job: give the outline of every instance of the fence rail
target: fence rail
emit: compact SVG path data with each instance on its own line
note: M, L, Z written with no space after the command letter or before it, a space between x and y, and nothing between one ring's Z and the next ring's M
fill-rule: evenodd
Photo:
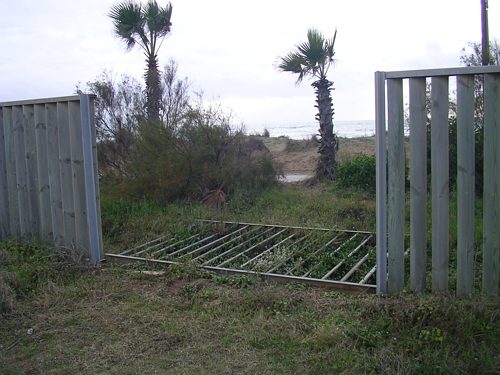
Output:
M88 255L95 264L102 258L102 243L97 172L97 160L93 106L93 97L89 95L74 96L0 103L0 240L12 237L19 237L29 239L39 239L61 247L76 248Z
M409 91L410 189L410 288L417 292L423 292L426 286L427 268L427 144L427 114L426 101L430 99L431 165L431 208L432 290L436 293L447 293L449 282L449 148L449 77L456 76L457 84L457 268L456 294L460 296L469 296L473 294L474 274L475 167L474 152L474 75L484 76L484 137L482 279L483 294L497 296L499 291L500 257L500 109L500 66L475 67L375 73L377 165L377 292L382 293L396 293L402 290L405 284L404 252L405 198L405 170L403 80L408 80ZM426 99L426 81L429 77L431 81L431 95ZM387 133L386 128L386 108L387 112ZM388 178L385 172L388 165Z

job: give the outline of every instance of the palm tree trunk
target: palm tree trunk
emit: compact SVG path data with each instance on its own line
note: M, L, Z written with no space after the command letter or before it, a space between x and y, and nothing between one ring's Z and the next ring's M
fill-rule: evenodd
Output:
M320 143L318 151L320 155L316 169L316 177L320 180L334 180L335 178L336 161L335 154L338 147L337 143L337 139L333 132L333 107L331 93L333 83L325 79L321 79L311 84L315 89L317 98L316 100L318 111L316 118L319 122L320 127L319 131L320 135Z
M153 120L159 120L160 116L160 110L161 90L159 69L158 64L158 60L156 55L149 55L146 60L148 67L145 74L146 88L146 107L148 119Z

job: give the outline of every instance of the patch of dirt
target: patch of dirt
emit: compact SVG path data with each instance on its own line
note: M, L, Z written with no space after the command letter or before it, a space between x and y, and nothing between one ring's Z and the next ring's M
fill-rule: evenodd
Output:
M281 166L284 174L298 174L313 175L317 162L319 156L316 148L305 147L300 151L287 152L287 145L289 138L281 136L282 137L259 137L271 153L273 160ZM375 155L375 137L348 138L339 138L339 149L337 155L337 161L342 162L352 159L357 154L361 153L371 155ZM305 145L309 140L295 140L292 142L304 142Z

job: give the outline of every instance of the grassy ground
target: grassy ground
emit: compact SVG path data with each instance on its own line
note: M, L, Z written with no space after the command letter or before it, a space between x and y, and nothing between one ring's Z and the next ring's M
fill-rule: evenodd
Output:
M75 271L70 279L53 269L34 292L18 300L12 311L4 313L0 322L0 370L1 374L50 373L60 374L79 373L140 374L147 373L185 374L310 374L363 373L420 374L493 373L500 370L499 341L500 326L498 301L421 298L408 295L386 298L362 295L348 295L305 288L297 285L279 286L263 283L251 278L211 276L186 265L173 267L163 276L151 276L120 267L105 267L96 271Z
M5 243L0 246L0 292L7 303L0 308L0 374L43 373L88 373L139 374L145 373L202 374L301 374L372 373L417 374L498 373L500 369L500 299L459 300L451 297L420 297L407 294L391 297L350 295L305 288L298 285L279 286L263 283L253 278L215 276L201 272L189 264L173 267L161 276L144 275L135 268L105 266L98 270L83 269L75 255L62 252L55 255L42 246ZM233 197L222 215L195 203L174 203L162 206L148 202L125 202L103 191L103 221L107 251L118 251L164 233L177 233L187 230L195 217L310 226L374 229L374 197L363 192L337 189L333 186L325 185L307 189L299 187L274 188L258 194L240 194Z

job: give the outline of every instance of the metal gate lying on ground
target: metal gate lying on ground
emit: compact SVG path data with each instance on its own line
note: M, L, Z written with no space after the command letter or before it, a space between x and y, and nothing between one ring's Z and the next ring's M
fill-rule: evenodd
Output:
M278 282L297 282L318 287L356 291L375 292L376 268L375 235L371 232L258 224L201 220L185 236L163 236L118 254L105 254L109 262L143 262L164 264L168 265L185 262L192 262L207 270L226 274L255 275Z

